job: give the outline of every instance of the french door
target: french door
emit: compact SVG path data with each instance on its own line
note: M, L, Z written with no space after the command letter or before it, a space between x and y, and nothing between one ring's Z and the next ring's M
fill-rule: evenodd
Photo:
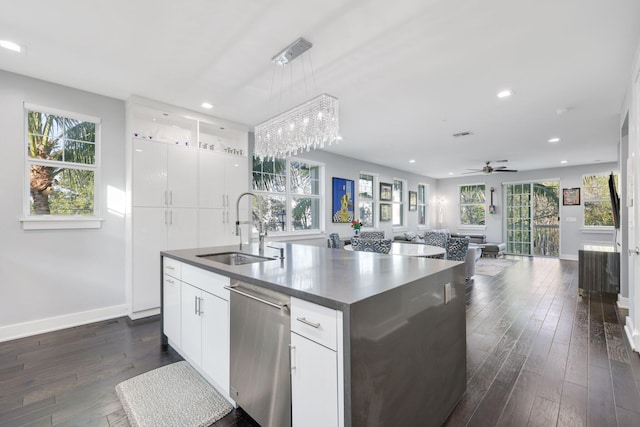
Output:
M505 184L506 218L507 254L559 257L559 180L532 182Z

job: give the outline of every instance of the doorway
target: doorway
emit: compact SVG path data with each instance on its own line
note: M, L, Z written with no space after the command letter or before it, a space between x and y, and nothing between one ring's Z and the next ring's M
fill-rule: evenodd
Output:
M559 257L560 234L559 207L559 193L560 183L558 179L545 181L505 184L506 218L507 254L553 257Z

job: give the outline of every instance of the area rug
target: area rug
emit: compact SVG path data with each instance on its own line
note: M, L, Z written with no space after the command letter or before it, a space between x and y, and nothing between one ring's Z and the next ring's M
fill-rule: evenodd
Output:
M195 427L207 427L229 413L232 409L231 405L185 361L181 361L155 369L120 383L116 387L116 391L132 427L157 427L166 426Z
M477 262L475 268L475 274L490 276L495 276L500 273L505 269L511 266L519 260L506 259L502 258L493 258L481 257Z

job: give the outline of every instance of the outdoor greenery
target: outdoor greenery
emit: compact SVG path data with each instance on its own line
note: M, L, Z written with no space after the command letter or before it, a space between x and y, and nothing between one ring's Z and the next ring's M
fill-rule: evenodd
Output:
M287 226L287 218L291 218L290 225L293 230L319 229L320 211L320 200L319 196L320 180L319 167L302 162L294 161L288 162L284 159L266 159L261 160L257 157L253 157L253 174L252 187L258 196L258 200L253 200L253 222L266 224L268 231L285 231ZM287 184L287 175L290 180ZM290 202L286 203L289 196Z
M584 215L584 226L614 226L614 220L612 211L608 183L609 175L592 175L583 177L583 187ZM618 188L618 176L614 174L616 186Z
M559 183L555 182L525 183L507 185L507 252L517 254L532 254L532 249L534 255L559 256Z
M466 185L460 186L459 195L460 223L464 225L485 225L485 204L486 200L484 183L479 185Z
M93 123L35 111L27 111L29 168L30 172L30 213L36 215L94 215L94 177L96 124Z

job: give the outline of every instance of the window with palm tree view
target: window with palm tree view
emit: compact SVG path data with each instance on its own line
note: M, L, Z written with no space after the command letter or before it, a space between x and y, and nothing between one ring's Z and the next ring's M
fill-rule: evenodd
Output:
M99 126L99 120L76 116L71 113L51 113L42 108L26 108L27 138L27 165L29 173L29 202L28 215L37 216L43 215L66 216L95 216L95 177L97 170L97 162Z
M266 224L266 229L273 232L300 231L319 231L321 227L321 176L322 166L298 160L266 158L262 160L254 155L252 173L252 190L258 196L258 200L253 200L253 221Z

